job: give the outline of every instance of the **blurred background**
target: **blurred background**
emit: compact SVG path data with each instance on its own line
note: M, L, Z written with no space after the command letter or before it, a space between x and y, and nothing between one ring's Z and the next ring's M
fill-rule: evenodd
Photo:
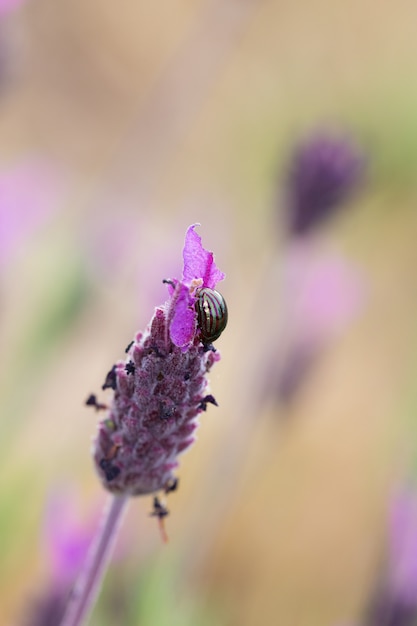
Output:
M168 544L163 546L149 497L132 501L91 625L233 625L325 626L359 623L385 567L392 497L415 474L417 398L416 266L417 260L417 148L416 3L406 0L397 2L309 0L298 4L282 0L173 0L169 3L97 0L0 0L0 319L1 375L0 624L54 624L36 615L54 591L61 543L87 544L106 497L93 471L90 450L98 415L83 403L92 391L104 402L112 393L100 391L105 374L167 296L162 278L181 276L183 239L187 226L198 221L203 242L227 276L220 288L229 306L229 326L216 344L223 357L211 373L211 390L220 405L203 413L196 443L181 459L179 491L169 495ZM363 176L342 210L302 236L288 229L288 175L296 146L322 130L346 138L363 157Z

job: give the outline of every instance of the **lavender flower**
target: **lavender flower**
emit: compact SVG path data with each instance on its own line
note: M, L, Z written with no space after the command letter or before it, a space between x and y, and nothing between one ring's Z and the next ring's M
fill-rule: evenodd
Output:
M5 15L17 9L23 4L24 4L25 0L0 0L0 16Z
M13 258L24 250L27 241L34 236L54 213L59 210L59 200L64 188L65 182L63 174L49 163L41 159L28 159L0 169L0 270L6 267Z
M93 535L94 528L97 521L97 511L91 512L87 520L81 519L77 498L70 490L65 488L60 492L52 495L48 502L45 519L44 532L47 559L50 567L50 574L55 586L69 588L73 583L84 560Z
M139 495L153 493L159 490L169 491L175 481L173 471L178 465L177 456L193 443L197 417L214 398L207 394L207 374L214 363L220 359L219 353L203 344L197 321L196 304L199 290L203 288L213 289L224 276L215 265L212 253L205 250L193 224L187 231L183 253L184 265L182 280L167 280L170 298L164 305L156 308L153 318L145 332L139 332L127 351L127 360L118 362L108 373L103 388L111 387L114 391L114 398L108 414L99 424L93 452L97 472L107 490L119 495Z
M390 513L390 551L391 565L389 573L389 584L397 597L402 599L403 603L413 606L417 618L417 500L416 495L413 491L404 489L397 493L393 501Z
M365 281L353 263L337 253L323 252L300 241L289 248L283 262L284 285L288 302L289 316L299 342L307 343L317 346L337 335L347 327L363 308L365 297Z
M320 132L310 137L297 147L293 155L287 179L286 199L289 234L296 235L308 234L333 213L341 208L346 200L357 186L363 175L364 159L357 149L348 139L331 135L325 132Z
M388 551L386 569L382 577L378 580L376 589L372 597L364 617L360 622L361 626L415 626L417 622L417 500L415 494L408 490L402 490L396 494L392 502L389 521Z
M389 538L387 572L380 584L371 606L366 624L370 626L413 626L417 621L417 500L414 492L403 490L395 495L391 507L389 523Z
M193 225L187 231L183 253L184 265L182 280L175 279L165 280L168 285L170 297L165 304L157 308L145 332L139 332L126 350L127 358L113 366L107 375L103 387L114 389L114 397L107 416L99 423L93 451L96 468L103 485L113 494L70 598L61 626L80 626L92 608L105 572L129 496L153 493L163 489L167 493L177 488L177 480L173 474L179 454L191 445L198 415L207 408L208 403L216 404L214 397L206 392L208 370L221 357L207 341L208 335L214 340L225 326L227 309L221 296L213 289L224 276L216 267L212 253L204 249ZM169 512L155 494L152 514L158 518L164 539L163 519ZM106 408L92 393L86 403L98 410ZM219 312L223 312L224 318L220 325ZM213 333L207 332L212 322Z
M49 575L50 583L47 589L33 601L28 609L24 618L24 626L57 626L63 617L72 586L80 570L86 556L88 547L93 535L93 528L96 521L96 514L90 516L86 522L81 520L78 513L77 500L70 491L64 488L61 492L52 495L48 502L45 519L44 530L45 555L49 568Z
M320 250L310 238L291 240L280 263L279 269L283 292L281 298L283 313L282 330L263 356L264 366L264 373L260 397L276 399L284 405L289 405L296 397L299 390L325 349L348 328L364 309L367 297L366 281L357 268L341 255Z
M361 279L346 261L318 252L315 239L309 236L313 231L337 210L341 208L363 177L364 159L354 144L345 137L333 135L327 132L319 131L310 136L294 150L288 169L285 191L286 225L289 236L283 258L279 260L280 278L284 280L282 300L285 310L280 347L275 346L267 365L270 374L265 376L265 384L261 392L270 395L270 390L285 404L290 403L323 349L334 336L351 322L363 305ZM276 363L277 348L281 355L281 363L271 367L272 360Z
M53 587L51 590L42 597L37 598L32 604L25 617L24 616L23 626L57 626L61 621L64 615L68 599L69 590L57 589Z

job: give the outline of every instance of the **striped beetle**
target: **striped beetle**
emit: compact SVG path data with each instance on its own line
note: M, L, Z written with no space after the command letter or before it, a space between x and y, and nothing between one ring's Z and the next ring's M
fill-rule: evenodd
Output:
M200 331L203 344L210 344L220 337L227 324L228 318L228 312L226 303L222 295L218 292L209 288L201 288L197 293L197 300L195 305L197 313L197 323Z

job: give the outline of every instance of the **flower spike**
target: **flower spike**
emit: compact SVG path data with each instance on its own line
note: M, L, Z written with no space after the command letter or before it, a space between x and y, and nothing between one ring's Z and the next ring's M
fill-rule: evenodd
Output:
M137 334L136 339L128 347L126 360L118 362L108 373L104 387L114 389L114 397L107 416L99 424L93 452L97 472L106 489L119 495L139 495L155 493L176 481L173 471L178 465L177 456L193 443L197 417L212 401L207 389L207 374L220 357L217 351L207 349L199 329L196 305L199 289L213 289L225 276L217 267L212 253L204 249L193 224L187 231L183 253L184 265L182 280L166 280L170 296L165 304L156 308L154 315L145 332Z

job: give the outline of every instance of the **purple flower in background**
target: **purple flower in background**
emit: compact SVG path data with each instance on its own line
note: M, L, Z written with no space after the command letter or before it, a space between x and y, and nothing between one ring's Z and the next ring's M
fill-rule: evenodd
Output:
M393 499L390 512L388 535L388 549L386 570L379 582L375 593L371 600L367 613L363 622L363 626L414 626L417 621L417 498L415 493L407 489L398 492Z
M277 362L276 349L272 352L266 368L264 395L278 398L280 402L287 404L291 402L323 350L342 332L348 327L363 309L366 298L365 282L358 269L341 256L318 250L309 240L292 240L281 263L283 270L283 293L285 334L281 339L280 351L281 361Z
M288 238L279 266L284 269L279 279L283 279L281 302L281 334L279 338L280 346L274 346L274 353L268 361L264 387L261 391L266 397L275 396L285 405L292 400L321 352L338 333L346 328L362 308L364 299L363 281L356 270L346 260L319 251L315 238L308 237L314 230L344 204L363 178L364 158L352 141L346 137L322 130L312 134L296 147L290 159L285 183L285 215ZM277 363L277 350L281 357Z
M91 542L97 520L97 512L90 513L87 520L83 519L79 511L77 499L68 489L63 488L52 495L47 502L43 532L44 555L49 569L48 574L49 582L47 590L31 602L24 619L25 626L56 626L62 619L72 587L86 556L88 548Z
M323 252L310 245L301 242L290 247L284 260L284 286L288 309L288 315L298 341L318 345L332 337L345 328L357 315L363 306L364 298L364 281L355 267L340 255Z
M69 594L69 589L55 589L52 585L52 588L42 596L33 601L27 610L22 622L24 626L57 626L61 621L63 617L67 603Z
M26 0L0 0L0 16L4 15L18 9L20 6L26 2Z
M213 253L204 249L193 225L187 231L183 253L184 265L182 279L167 280L170 297L164 305L156 308L153 318L145 332L139 332L127 351L127 360L118 362L108 373L103 388L113 388L114 396L108 415L99 424L93 452L97 471L105 487L116 494L133 495L149 494L161 490L169 491L175 483L173 471L178 465L177 456L192 444L197 415L205 410L208 403L216 403L212 395L207 395L207 374L214 363L220 359L219 353L202 341L202 336L197 317L196 303L201 289L213 289L224 276L214 263Z
M302 235L310 233L333 213L341 208L363 177L364 157L347 137L333 135L325 131L321 131L309 137L296 148L290 163L286 184L286 204L288 228L291 235Z
M44 536L45 550L50 570L51 578L56 586L67 588L72 584L83 562L94 532L97 520L97 514L90 515L87 521L81 517L76 499L68 490L64 489L57 493L52 495L47 504L44 528Z
M41 159L34 159L21 162L12 166L4 167L0 171L0 268L5 267L12 258L23 251L27 241L47 220L58 207L59 196L62 191L62 175L57 172L56 168Z
M412 490L403 490L395 496L391 510L390 521L390 563L388 584L395 596L406 604L414 606L416 617L417 615L417 496Z

